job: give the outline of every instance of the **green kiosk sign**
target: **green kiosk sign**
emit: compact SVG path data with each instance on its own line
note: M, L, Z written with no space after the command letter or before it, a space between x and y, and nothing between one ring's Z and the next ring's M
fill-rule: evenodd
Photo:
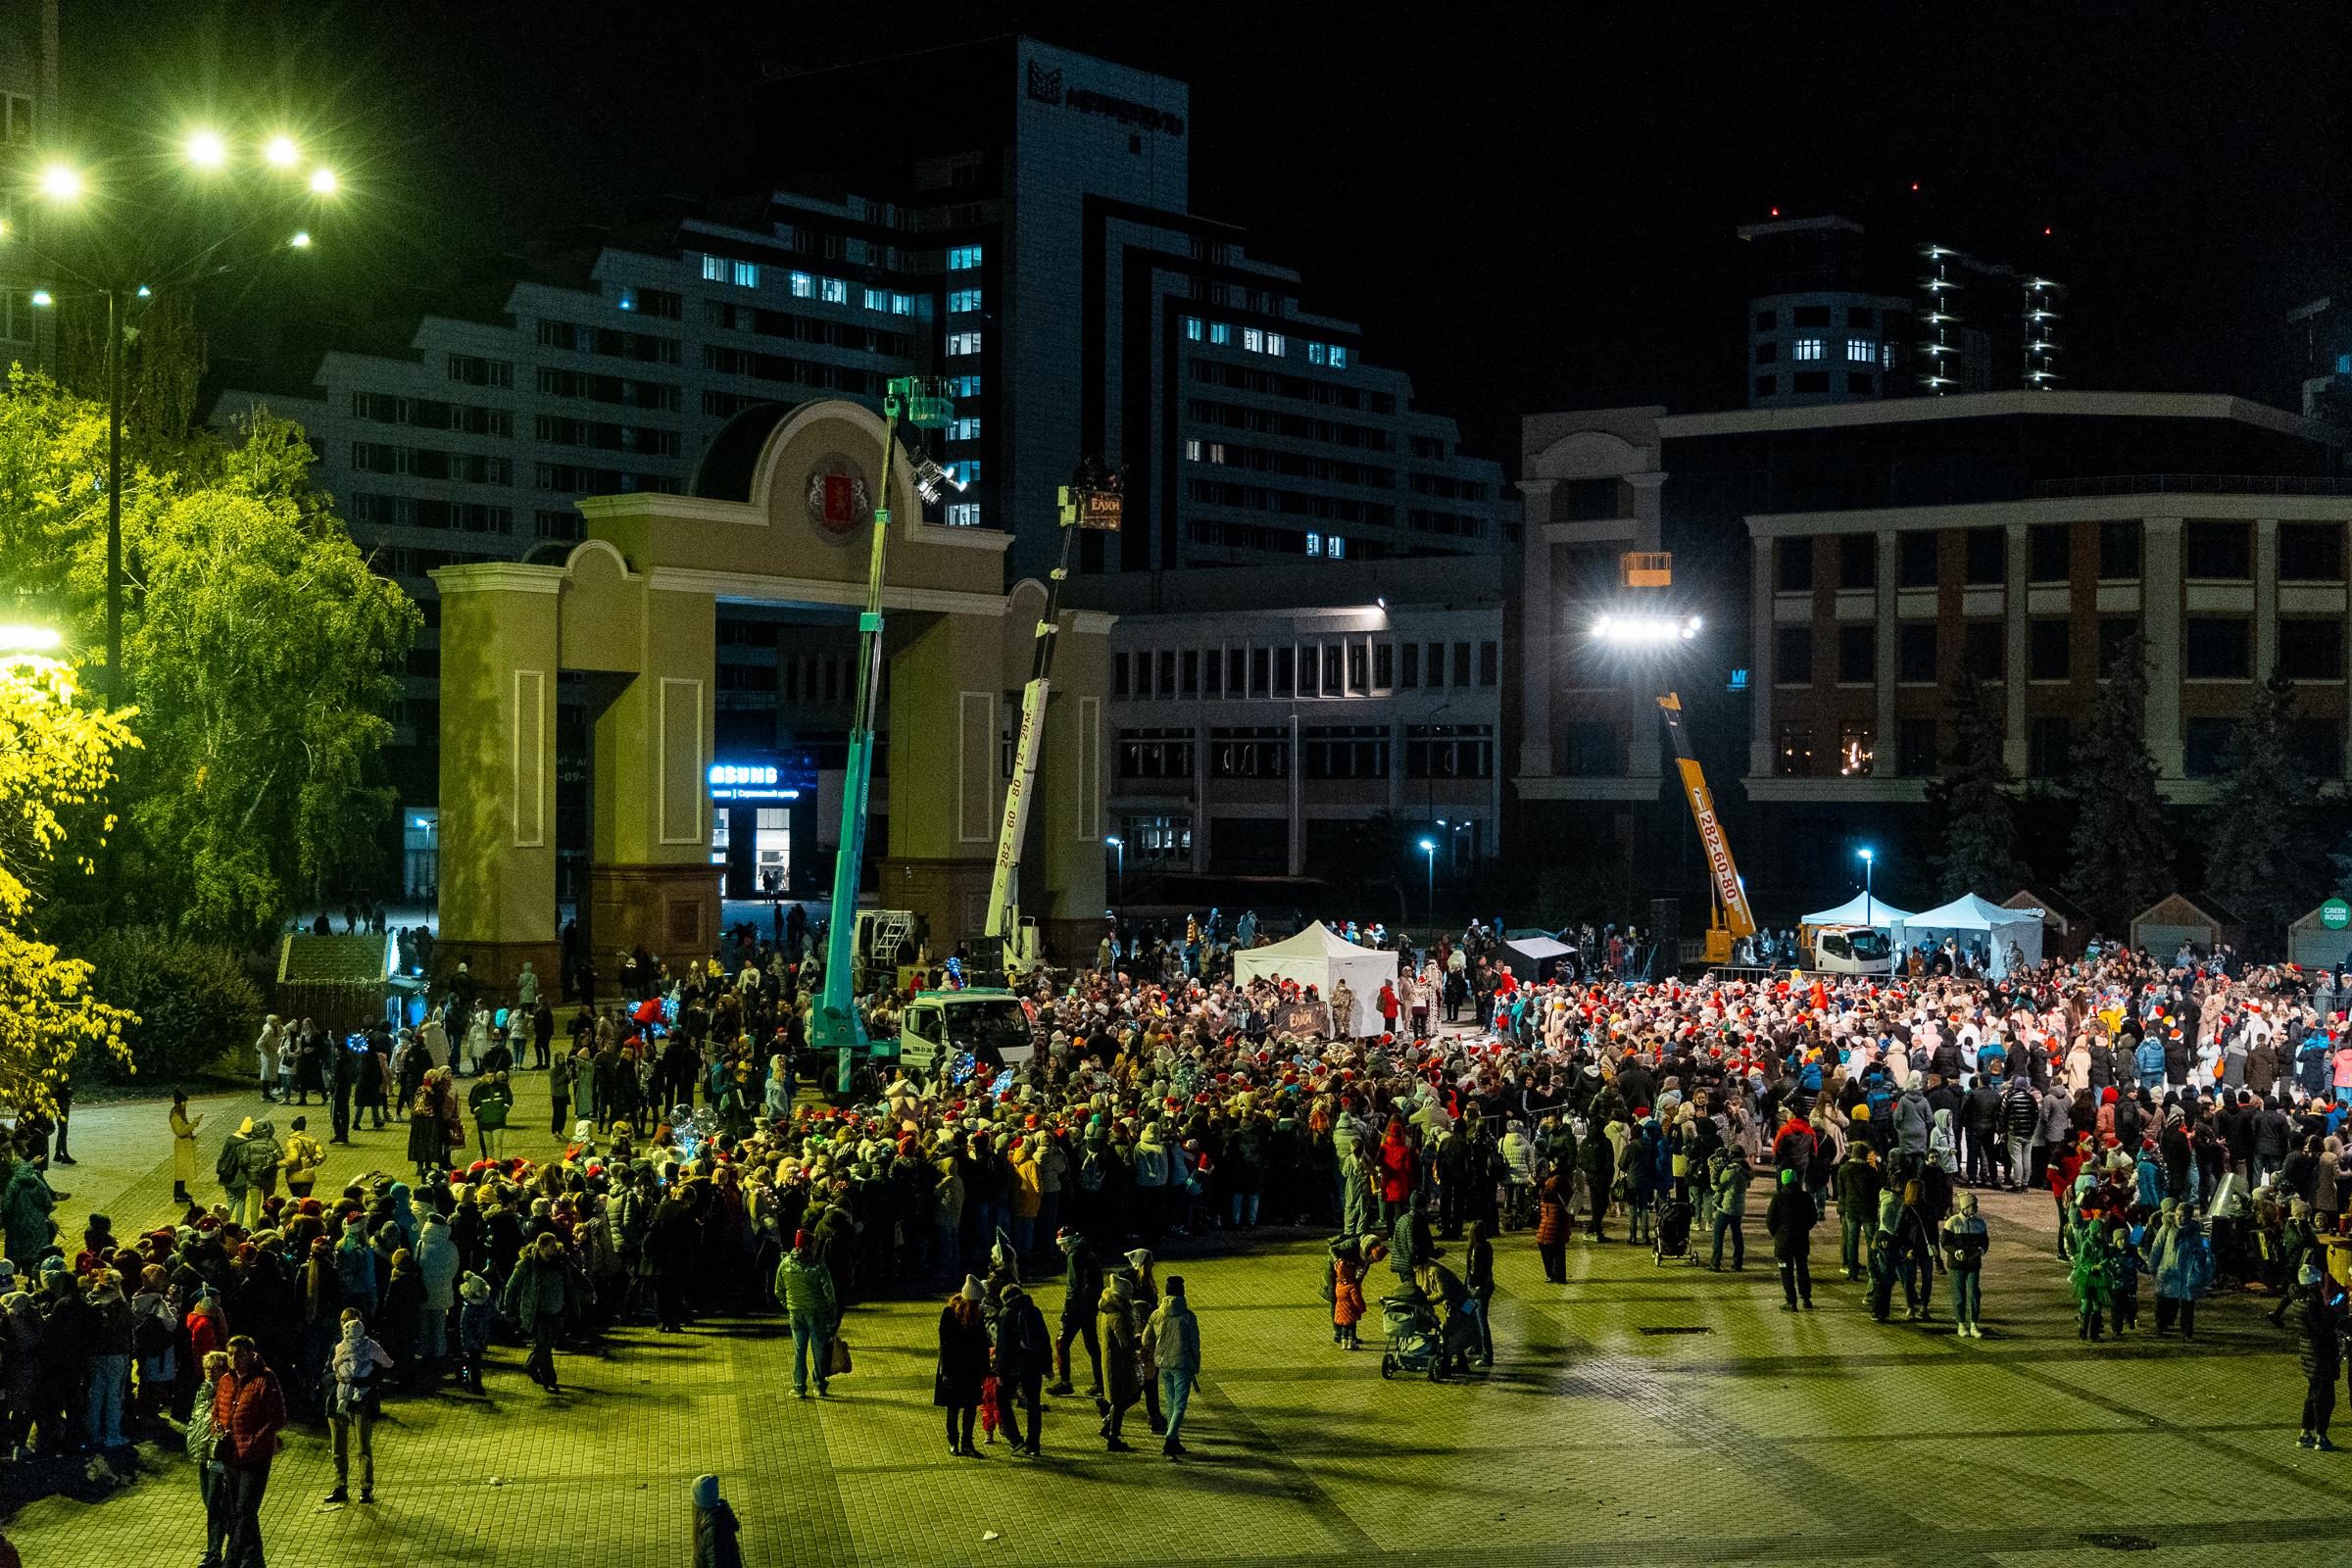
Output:
M2321 922L2326 929L2340 930L2352 924L2352 905L2341 899L2330 899L2323 904L2320 910Z

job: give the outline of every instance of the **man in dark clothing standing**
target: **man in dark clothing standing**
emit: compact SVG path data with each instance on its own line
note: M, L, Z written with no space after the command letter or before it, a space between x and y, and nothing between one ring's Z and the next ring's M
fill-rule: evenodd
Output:
M1809 1237L1816 1218L1812 1198L1803 1190L1795 1170L1781 1170L1779 1182L1766 1213L1766 1228L1772 1239L1786 1300L1784 1310L1791 1312L1814 1308L1810 1298Z
M1091 1245L1082 1234L1064 1227L1055 1238L1065 1256L1064 1291L1059 1329L1054 1348L1056 1380L1048 1392L1059 1397L1073 1394L1069 1352L1073 1338L1082 1341L1093 1368L1093 1384L1089 1392L1099 1398L1102 1386L1102 1348L1095 1319L1103 1288L1103 1273Z

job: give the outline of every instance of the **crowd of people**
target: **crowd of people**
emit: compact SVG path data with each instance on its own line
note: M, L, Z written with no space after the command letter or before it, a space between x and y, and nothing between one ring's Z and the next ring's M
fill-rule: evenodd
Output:
M337 1464L333 1501L374 1496L374 1418L384 1399L482 1390L492 1343L528 1344L525 1374L552 1392L564 1348L629 1322L672 1333L701 1318L780 1312L793 1337L795 1393L822 1398L848 1354L843 1315L863 1301L938 1293L937 1402L954 1454L1003 1431L1017 1453L1042 1452L1044 1397L1092 1396L1103 1446L1122 1453L1134 1405L1176 1459L1202 1342L1182 1279L1162 1277L1162 1244L1305 1225L1336 1237L1318 1261L1334 1346L1349 1351L1374 1310L1428 1319L1439 1376L1494 1359L1494 1244L1528 1227L1546 1280L1564 1282L1568 1247L1637 1241L1667 1260L1744 1269L1754 1182L1786 1311L1814 1308L1811 1232L1836 1220L1839 1272L1876 1319L1932 1320L1939 1273L1956 1332L1981 1337L1987 1234L1979 1190L2047 1192L2062 1264L2042 1289L2070 1290L2083 1339L2139 1332L2145 1293L2157 1335L2197 1333L2197 1302L2215 1291L2270 1290L2311 1378L2303 1441L2326 1446L2344 1320L2340 1241L2352 1181L2338 1128L2352 1078L2335 976L2166 961L2115 951L2003 979L1519 980L1487 926L1418 948L1399 935L1399 990L1343 1006L1297 983L1186 973L1181 944L1134 942L1119 962L1031 985L1034 1054L1000 1070L956 1061L925 1077L884 1069L844 1104L800 1097L793 1068L811 996L786 950L751 940L674 973L647 956L630 1004L577 1011L560 1040L530 975L501 1013L460 977L425 1026L325 1048L378 1075L403 1169L320 1191L324 1150L301 1117L241 1122L202 1176L203 1119L173 1102L177 1221L120 1238L99 1214L74 1239L58 1234L44 1150L24 1134L0 1187L1 1453L111 1447L163 1423L199 1458L217 1560L251 1560L276 1433L290 1419L323 1424ZM498 1147L515 1074L545 1071L563 1152L533 1161ZM307 1102L301 1026L272 1025L260 1051L266 1097ZM872 1028L886 1035L904 995L868 998ZM1446 1032L1412 1011L1431 1013L1471 1011L1471 1027ZM334 1143L371 1135L333 1103Z

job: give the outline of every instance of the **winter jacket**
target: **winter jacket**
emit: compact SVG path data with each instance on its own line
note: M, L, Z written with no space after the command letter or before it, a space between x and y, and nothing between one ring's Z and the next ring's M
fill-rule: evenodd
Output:
M446 1223L429 1222L424 1225L416 1247L416 1259L424 1290L424 1309L445 1314L455 1302L455 1284L460 1267L459 1250L453 1234Z
M1183 1298L1173 1296L1166 1298L1146 1325L1144 1340L1147 1357L1163 1372L1175 1372L1189 1379L1197 1377L1200 1366L1200 1353L1198 1320Z
M809 1316L819 1323L829 1325L837 1318L839 1310L834 1280L825 1264L812 1255L805 1257L799 1250L787 1252L779 1262L773 1284L774 1295L791 1316Z
M263 1467L274 1456L287 1416L286 1403L275 1373L259 1364L251 1374L239 1376L233 1368L221 1375L216 1384L213 1417L216 1461L233 1468L243 1469Z

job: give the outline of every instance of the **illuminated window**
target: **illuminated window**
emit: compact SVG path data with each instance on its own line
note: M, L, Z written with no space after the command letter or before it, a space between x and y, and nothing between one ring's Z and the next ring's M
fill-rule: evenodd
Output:
M1254 327L1245 327L1243 333L1243 347L1249 352L1263 352L1265 335L1261 329Z
M1282 333L1266 333L1264 351L1270 355L1280 357L1286 355L1286 338Z
M731 281L736 287L757 288L759 281L759 268L755 264L739 261L732 264L731 272Z
M951 291L948 296L948 311L952 314L976 312L981 309L982 291L976 288Z
M1182 318L1182 328L1184 337L1188 340L1199 341L1202 336L1203 324L1200 318L1188 316Z
M1885 369L1890 370L1894 368L1896 352L1895 347L1891 342L1882 345L1882 362Z
M981 519L981 511L978 503L961 502L950 504L945 510L947 525L961 527L979 526Z
M981 265L983 249L978 245L950 248L946 264L949 270L961 270L977 269Z
M863 306L867 310L879 313L887 313L890 308L890 297L887 291L868 287L862 291Z
M1327 363L1327 346L1317 342L1309 341L1306 346L1307 361L1312 365L1323 365Z
M1329 351L1329 365L1335 368L1345 368L1348 367L1350 351L1345 347L1338 345L1332 345Z
M1792 345L1792 358L1797 361L1821 361L1824 357L1824 342L1818 339L1798 339Z
M946 427L946 437L950 440L976 440L980 437L981 421L977 416L959 416L949 421Z
M977 331L947 334L945 352L950 356L961 356L977 354L981 351L981 333Z
M1848 339L1846 345L1847 357L1849 362L1867 365L1874 364L1877 358L1876 346L1869 339Z
M1319 558L1322 554L1322 537L1320 533L1310 531L1305 534L1305 552L1307 556Z
M1230 323L1220 322L1211 322L1209 326L1209 340L1212 345L1230 345L1232 330Z
M947 384L952 398L961 399L979 396L981 389L981 377L977 375L965 375L948 378Z
M834 278L821 279L821 296L824 301L830 303L847 303L848 295L848 286L845 280Z
M1198 462L1201 460L1202 443L1197 438L1188 438L1185 443L1185 455L1188 461Z
M966 460L946 466L950 475L967 485L978 482L981 476L981 464L976 460Z
M1343 559L1346 554L1346 542L1343 536L1330 536L1328 543L1327 556L1331 559Z
M705 281L727 281L727 264L724 258L707 254L702 257L702 275Z
M794 298L811 298L814 293L814 280L810 274L796 271L790 274L789 283L789 291Z

